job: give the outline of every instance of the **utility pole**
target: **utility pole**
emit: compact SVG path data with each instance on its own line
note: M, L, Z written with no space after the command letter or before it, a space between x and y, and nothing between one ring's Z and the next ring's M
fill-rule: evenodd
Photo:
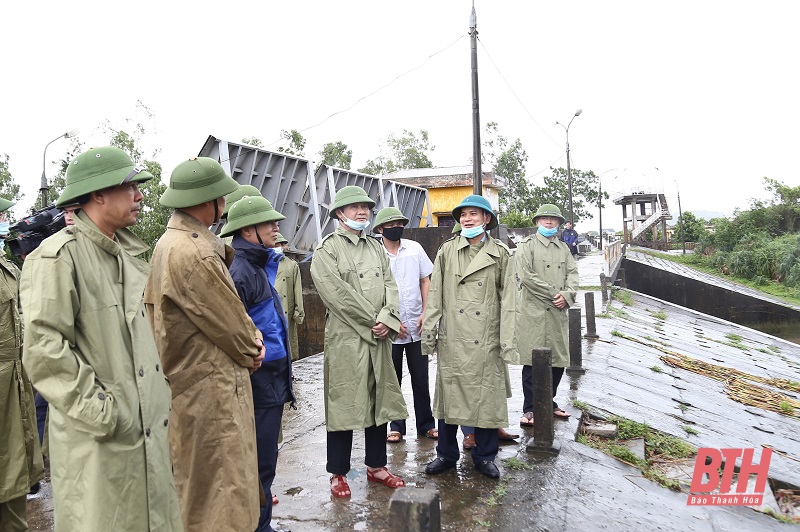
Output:
M470 28L472 87L472 107L473 129L473 194L478 195L482 195L481 144L480 135L479 100L478 85L477 48L477 37L478 33L476 25L476 14L473 0L473 4L470 19Z

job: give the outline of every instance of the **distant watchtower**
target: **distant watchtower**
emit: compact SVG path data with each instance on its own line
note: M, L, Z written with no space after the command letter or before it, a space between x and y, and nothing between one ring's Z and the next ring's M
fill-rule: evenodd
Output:
M614 198L614 203L623 207L623 219L624 241L629 242L644 241L647 229L652 229L652 242L659 242L658 231L660 225L662 240L666 242L666 221L672 219L664 193L648 193L641 189L634 189L621 196Z

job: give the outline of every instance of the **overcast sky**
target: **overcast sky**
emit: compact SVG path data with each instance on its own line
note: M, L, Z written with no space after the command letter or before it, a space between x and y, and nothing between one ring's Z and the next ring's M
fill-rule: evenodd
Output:
M300 129L307 139L306 155L314 160L324 142L343 141L352 149L354 169L379 154L379 142L395 131L427 129L435 149L430 156L435 166L469 165L472 152L469 29L470 0L344 1L112 2L4 2L0 10L3 77L0 152L11 156L11 172L27 194L21 205L33 203L39 186L44 145L62 133L77 127L88 146L108 143L97 132L104 120L123 128L125 119L141 121L153 131L144 150L159 148L165 181L176 164L198 153L209 133L232 142L255 136L275 150L281 129ZM568 122L578 107L584 110L569 128L573 167L603 174L603 189L619 192L635 187L664 190L674 211L678 189L683 210L732 213L735 207L746 208L750 197L765 197L762 180L765 175L794 186L799 183L795 154L800 144L800 77L798 70L800 3L793 1L581 1L561 2L477 0L481 121L498 121L501 135L520 139L528 153L527 176L538 184L550 165L565 166L565 132L555 121ZM48 147L47 162L63 157L69 143L62 139ZM619 206L604 211L604 226L621 229ZM154 121L136 114L137 99L152 110ZM596 220L578 223L578 230L596 229ZM324 120L386 85L348 110Z

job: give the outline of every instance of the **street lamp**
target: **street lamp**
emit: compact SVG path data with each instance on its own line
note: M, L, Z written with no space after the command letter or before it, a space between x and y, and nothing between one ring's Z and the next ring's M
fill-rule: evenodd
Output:
M46 173L46 151L50 144L62 138L70 138L76 136L78 132L77 128L60 135L46 144L43 154L43 166L40 189L41 201L41 207L43 208L47 206L48 200L47 195L48 191L48 187Z
M612 168L601 173L598 179L598 197L599 219L599 249L602 250L603 233L602 214L602 176L606 173L616 170L616 168Z
M569 128L574 118L582 114L582 109L578 109L566 126L558 122L555 123L564 127L566 134L566 148L567 164L569 205L568 205L570 217L570 222L574 228L573 198L572 195L572 182L570 158L570 153L568 136Z

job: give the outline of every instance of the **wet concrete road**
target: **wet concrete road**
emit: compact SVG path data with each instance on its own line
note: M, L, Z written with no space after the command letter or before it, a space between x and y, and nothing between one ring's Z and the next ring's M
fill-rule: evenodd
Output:
M736 331L755 345L770 345L776 340L758 332L692 314L679 307L637 296L627 309L618 302L611 303L626 313L596 321L601 340L584 341L584 376L565 375L555 400L573 416L568 422L556 422L556 438L563 446L557 457L536 458L526 453L526 442L532 431L517 426L521 411L521 367L509 367L514 396L508 400L510 431L521 434L520 442L501 446L497 462L504 476L498 482L475 472L469 457L463 455L457 469L429 478L423 472L425 464L435 457L435 441L417 436L413 421L413 403L408 375L404 371L403 390L412 416L404 442L388 446L389 470L406 478L407 486L440 490L443 530L633 530L798 530L746 507L687 507L685 494L673 492L643 478L638 470L574 441L579 413L569 401L577 399L679 436L696 446L756 446L765 441L766 433L755 428L753 420L779 428L783 448L790 458L776 461L776 475L794 471L787 463L800 458L800 448L791 437L800 433L800 421L750 407L751 415L699 377L685 375L678 369L660 374L648 369L659 362L660 350L611 335L612 330L653 337L663 333L677 348L695 356L713 356L731 365L745 365L744 371L753 371L751 358L738 349L709 340ZM356 430L349 483L353 494L349 501L331 498L325 465L325 430L322 394L322 355L316 355L294 364L298 410L286 412L274 493L281 499L274 509L273 526L298 532L325 530L387 530L390 489L375 483L368 484L365 475L363 433ZM682 431L674 396L693 397L694 411L688 413L699 428L699 436L690 436ZM582 285L598 285L603 256L591 255L578 260ZM45 525L31 530L47 530L48 500L44 495L32 504L32 520ZM783 342L783 357L800 361L796 347ZM800 381L797 366L785 361L780 370ZM652 314L662 309L667 317L659 324ZM436 366L435 357L430 364L431 384ZM510 458L518 458L523 468L514 468ZM595 297L598 313L602 309L599 292ZM719 411L709 411L709 404L718 405Z

